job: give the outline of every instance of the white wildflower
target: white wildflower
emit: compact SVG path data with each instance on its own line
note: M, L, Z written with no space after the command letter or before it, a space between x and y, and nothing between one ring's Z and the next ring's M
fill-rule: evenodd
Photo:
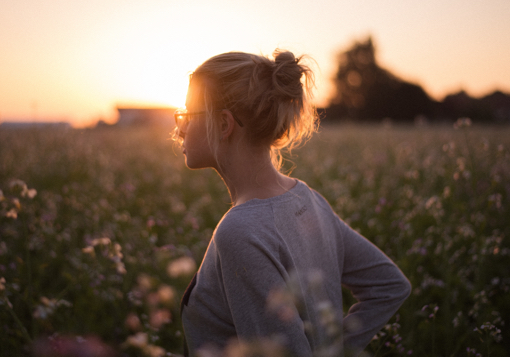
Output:
M170 277L175 278L182 276L192 275L196 270L196 264L193 258L189 257L181 257L169 263L167 267L167 272Z

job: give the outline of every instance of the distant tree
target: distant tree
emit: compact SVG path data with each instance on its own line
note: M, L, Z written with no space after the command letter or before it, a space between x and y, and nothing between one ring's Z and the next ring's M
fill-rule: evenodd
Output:
M468 95L469 94L462 90L457 93L447 95L443 100L442 105L443 112L445 116L451 118L468 117L472 119L477 119L477 100Z
M491 123L506 124L510 123L510 95L504 93L500 91L496 91L482 98L474 98L470 96L463 90L457 93L448 95L442 100L442 114L446 117L452 118L467 117L471 118L474 122L481 123Z
M497 90L492 93L480 99L485 106L489 107L491 111L492 117L495 123L504 124L510 124L510 94L506 94L501 91Z
M390 118L397 121L413 121L416 116L423 115L428 116L432 115L436 104L419 85L414 84L401 80L377 64L375 48L371 36L363 42L355 42L351 48L339 54L338 59L338 70L334 80L336 89L335 95L331 100L330 105L326 112L328 119L348 118L358 120L377 120L385 118Z

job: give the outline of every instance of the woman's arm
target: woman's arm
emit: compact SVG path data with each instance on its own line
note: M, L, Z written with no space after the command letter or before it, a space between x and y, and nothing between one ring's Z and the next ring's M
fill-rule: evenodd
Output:
M395 264L379 248L342 222L344 235L344 260L342 284L350 290L358 302L351 306L343 321L344 329L344 345L348 348L364 349L369 343L374 335L382 328L398 309L411 292L411 286L409 281Z

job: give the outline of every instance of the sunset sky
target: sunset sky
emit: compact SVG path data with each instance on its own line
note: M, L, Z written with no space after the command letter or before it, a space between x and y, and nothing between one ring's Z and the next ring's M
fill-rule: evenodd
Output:
M359 0L355 1L337 0L147 0L141 1L119 0L0 0L0 121L15 120L65 120L81 127L102 118L110 122L116 119L115 106L123 105L183 106L189 73L210 56L224 52L236 50L270 55L277 47L291 50L298 54L308 54L318 62L316 104L325 105L331 93L331 80L336 70L336 54L357 40L363 40L369 35L373 36L380 64L402 78L420 84L433 98L440 99L446 94L464 89L473 96L485 95L497 88L510 93L510 0Z

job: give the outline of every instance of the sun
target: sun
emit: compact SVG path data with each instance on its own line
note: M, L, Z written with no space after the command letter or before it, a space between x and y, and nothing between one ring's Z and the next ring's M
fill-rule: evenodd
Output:
M171 50L154 46L150 50L137 52L125 56L130 60L123 60L117 69L113 74L116 85L115 92L119 94L119 100L126 102L146 103L147 105L180 107L184 106L188 83L188 74L191 70L190 65L177 56L172 56ZM125 52L130 52L127 48Z

